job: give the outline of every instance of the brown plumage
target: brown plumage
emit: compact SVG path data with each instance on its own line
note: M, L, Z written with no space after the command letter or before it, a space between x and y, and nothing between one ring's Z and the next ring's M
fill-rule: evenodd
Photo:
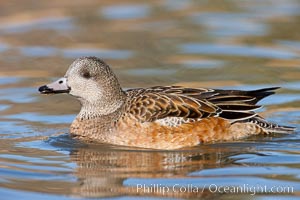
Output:
M254 111L261 107L255 104L260 100L274 93L276 87L250 91L212 89L198 88L188 88L177 86L159 86L147 88L139 88L123 91L110 67L101 60L94 57L85 57L76 60L70 67L65 77L49 85L43 86L39 89L41 93L55 93L68 92L79 99L82 105L81 111L71 126L71 134L80 139L110 143L121 145L160 149L172 149L196 145L200 143L239 139L252 135L271 132L290 133L294 131L293 127L281 126L266 121Z
M224 90L219 90L199 88L186 88L178 86L155 86L157 87L132 89L126 91L127 97L126 108L127 112L134 114L136 118L143 122L148 122L169 117L180 117L184 119L199 119L207 117L220 117L232 120L240 120L249 118L255 116L256 114L254 110L262 107L255 105L256 102L269 95L275 93L271 91L278 88L268 88L260 90L252 91Z

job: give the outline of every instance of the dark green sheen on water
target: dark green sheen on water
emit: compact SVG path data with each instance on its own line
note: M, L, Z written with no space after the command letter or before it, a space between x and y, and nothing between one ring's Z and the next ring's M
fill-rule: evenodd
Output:
M119 199L192 199L198 198L211 199L294 199L300 196L300 25L300 2L291 0L197 1L164 0L150 1L95 1L25 1L2 1L0 10L0 200L18 199L29 200L36 199L57 200L110 198ZM180 85L192 87L203 87L250 90L265 87L280 86L278 93L260 102L264 107L260 111L269 121L298 128L295 134L282 134L251 137L241 141L200 145L196 147L173 151L155 151L121 147L104 144L87 145L68 137L68 127L79 111L80 105L75 99L67 95L43 96L38 94L37 87L63 76L68 67L74 59L82 56L96 56L102 58L111 65L124 88L153 86L158 85Z

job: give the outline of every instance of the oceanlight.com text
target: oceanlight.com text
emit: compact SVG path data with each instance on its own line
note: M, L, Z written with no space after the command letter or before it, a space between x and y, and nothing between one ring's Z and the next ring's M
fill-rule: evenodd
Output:
M231 194L247 194L251 195L260 194L291 194L295 192L293 186L285 186L275 185L277 186L259 185L260 184L253 185L245 184L237 186L229 186L214 184L205 185L202 187L196 185L190 184L184 185L176 184L172 185L154 184L136 184L136 191L140 193L159 193L163 195L167 193L203 193L204 191L208 191L211 193L218 193L222 194L226 193Z

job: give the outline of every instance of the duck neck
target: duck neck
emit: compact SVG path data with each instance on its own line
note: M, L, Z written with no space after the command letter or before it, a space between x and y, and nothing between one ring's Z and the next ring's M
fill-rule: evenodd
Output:
M81 100L80 99L81 105L81 109L78 115L78 118L84 120L89 119L102 118L106 118L110 116L111 116L112 120L117 120L118 113L120 113L122 109L125 102L125 94L122 93L121 95L118 95L118 98L114 98L110 96L105 97L98 101L93 103L87 101Z

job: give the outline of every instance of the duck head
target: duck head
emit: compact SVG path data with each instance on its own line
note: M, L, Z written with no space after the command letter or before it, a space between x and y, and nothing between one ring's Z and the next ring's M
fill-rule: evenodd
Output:
M52 83L39 87L39 92L43 94L70 93L69 94L75 97L80 101L82 105L82 109L90 109L97 110L98 112L103 114L111 112L121 105L124 101L125 95L115 75L109 66L102 60L96 57L84 57L75 60L70 66L65 75L65 76Z

